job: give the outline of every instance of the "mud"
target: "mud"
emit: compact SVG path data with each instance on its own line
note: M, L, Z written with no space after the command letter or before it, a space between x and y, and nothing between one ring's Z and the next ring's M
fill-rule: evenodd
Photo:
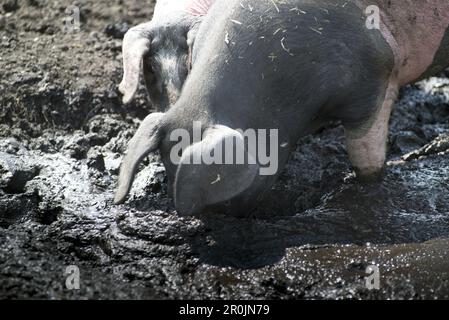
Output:
M243 219L211 214L193 218L182 218L177 215L168 196L164 169L157 156L147 160L137 178L129 201L123 206L112 206L112 199L122 152L141 119L152 110L142 87L135 103L125 108L120 103L116 87L121 77L121 38L128 27L147 20L153 9L143 0L84 1L6 0L0 7L0 298L85 299L209 298L344 299L402 299L449 298L449 101L449 72L403 89L391 123L389 162L383 183L362 185L355 180L346 153L341 125L333 124L300 142L281 178L257 211ZM70 4L80 7L81 29L77 32L66 32L63 19ZM70 265L78 266L81 273L80 291L67 290L65 269ZM380 289L369 291L365 284L366 270L372 264L380 269Z

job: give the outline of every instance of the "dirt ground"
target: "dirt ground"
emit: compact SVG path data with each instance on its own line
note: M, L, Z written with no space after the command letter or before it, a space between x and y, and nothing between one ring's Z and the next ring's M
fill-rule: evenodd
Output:
M243 219L218 215L184 218L178 216L168 196L164 169L156 156L147 160L137 178L129 201L121 206L111 205L121 156L140 119L153 110L142 87L133 105L123 107L116 88L121 78L121 40L128 27L150 19L153 4L146 0L98 0L94 1L42 0L0 0L0 298L84 299L157 298L338 299L402 299L449 298L449 72L403 89L392 118L389 163L384 181L378 184L362 185L355 180L345 150L342 128L336 124L301 140L285 171L257 212ZM80 290L67 290L65 270L72 265L79 267L81 280ZM368 266L379 266L380 290L368 290L365 281ZM70 6L80 8L80 31L66 29Z

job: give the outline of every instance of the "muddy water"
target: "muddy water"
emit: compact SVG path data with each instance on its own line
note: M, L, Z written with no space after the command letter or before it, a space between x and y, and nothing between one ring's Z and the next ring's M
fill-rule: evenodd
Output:
M0 105L0 298L281 298L372 298L449 298L449 118L449 81L446 74L404 89L395 109L391 124L389 162L383 182L363 185L355 180L345 150L343 129L337 124L330 125L316 134L302 139L282 175L257 210L242 219L210 213L194 218L178 217L168 196L164 169L157 156L146 160L135 182L129 201L121 206L112 206L112 200L120 161L126 145L142 117L150 111L144 90L140 90L135 104L124 109L116 92L116 85L121 76L121 38L126 25L145 21L151 13L144 0L138 0L125 4L118 0L100 0L92 4L80 4L84 23L80 35L60 34L60 12L73 2L62 0L59 4L37 1L37 6L20 2L20 6L7 15L1 11L0 40L1 52ZM70 265L77 265L81 272L81 291L67 290L65 270ZM379 267L380 290L368 290L365 277L369 266Z

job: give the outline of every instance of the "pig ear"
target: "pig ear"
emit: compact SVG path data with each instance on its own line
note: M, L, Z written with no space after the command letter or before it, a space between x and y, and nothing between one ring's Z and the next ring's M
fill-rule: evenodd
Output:
M134 136L130 141L124 158L121 165L117 191L116 192L114 202L116 204L120 204L124 202L131 188L137 170L140 163L148 154L157 150L159 146L162 136L161 132L163 113L152 113L142 123Z
M123 94L123 103L128 104L133 98L137 90L139 83L140 74L143 67L143 62L144 56L150 51L151 35L151 23L145 23L132 28L126 33L123 42L123 58L124 74L123 79L119 87L120 92Z
M182 155L180 163L177 170L174 189L175 204L178 212L182 214L190 215L201 212L205 207L227 201L239 195L252 185L255 178L258 173L259 167L256 163L255 157L249 154L246 150L242 134L235 130L222 126L217 126L206 131L202 141L187 148ZM241 151L245 157L245 164L193 164L192 160L205 154L211 154L229 142L233 142L234 146L232 150L234 155Z

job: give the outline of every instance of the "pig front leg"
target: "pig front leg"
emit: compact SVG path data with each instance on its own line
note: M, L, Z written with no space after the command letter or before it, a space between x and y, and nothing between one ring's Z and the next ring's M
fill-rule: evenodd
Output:
M385 97L379 104L378 111L370 122L371 124L367 130L366 124L359 128L346 130L346 138L347 148L350 160L355 170L358 179L362 181L376 181L382 176L385 165L387 149L387 142L389 130L389 123L391 112L398 95L399 86L392 82L388 86Z

